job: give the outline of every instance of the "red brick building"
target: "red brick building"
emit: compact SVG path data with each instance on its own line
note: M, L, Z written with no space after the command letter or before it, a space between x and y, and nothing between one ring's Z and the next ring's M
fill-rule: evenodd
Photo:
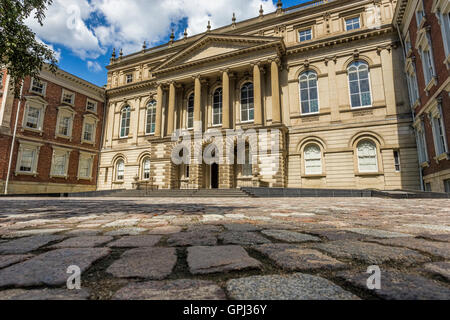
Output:
M4 194L9 170L8 193L60 193L96 190L99 155L103 125L105 93L103 89L61 70L54 74L44 68L38 78L29 78L24 81L21 103L19 108L19 99L15 99L7 71L4 67L1 71L0 104L0 190ZM16 123L17 125L15 141L12 147L12 157L10 162L11 147Z
M405 64L404 68L407 75L411 107L415 117L414 125L416 132L419 156L420 168L423 179L423 188L428 191L441 192L450 192L450 99L449 95L450 83L450 0L399 0L396 10L394 20L401 36L405 55Z

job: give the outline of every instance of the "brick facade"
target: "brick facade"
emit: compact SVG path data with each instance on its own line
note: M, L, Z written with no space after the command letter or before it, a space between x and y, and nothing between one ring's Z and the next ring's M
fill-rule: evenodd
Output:
M97 172L103 127L104 105L104 89L100 88L60 70L55 74L43 70L39 79L46 84L45 96L34 93L30 90L32 83L32 78L25 79L23 87L23 96L18 119L17 136L14 146L10 178L9 193L57 193L95 190L97 183ZM3 191L8 169L9 151L16 119L16 113L18 109L19 99L13 99L5 107L0 138L1 153L0 158L0 183ZM24 174L16 171L20 145L29 142L41 145L38 154L36 175ZM74 111L71 136L66 139L57 135L57 125L59 108L66 105L62 101L63 89L75 94L73 104L65 106ZM24 114L31 97L47 103L44 113L42 131L30 130L24 126ZM54 148L62 148L70 150L66 177L52 177L51 172L53 161ZM93 144L82 141L84 117L90 114L97 118L96 127L93 136ZM91 164L92 172L90 179L79 179L79 164L81 152L94 156ZM88 99L97 103L97 112L91 112L86 109ZM13 92L9 91L8 95L12 96ZM2 98L5 98L5 91Z

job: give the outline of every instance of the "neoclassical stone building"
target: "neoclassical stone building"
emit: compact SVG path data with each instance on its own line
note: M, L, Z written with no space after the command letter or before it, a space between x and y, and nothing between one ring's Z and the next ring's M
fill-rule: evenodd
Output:
M113 54L108 70L107 95L109 99L98 183L99 190L133 188L137 182L147 181L161 189L194 188L230 188L248 186L380 189L420 189L416 144L398 34L392 23L396 0L332 0L316 1L284 9L280 0L276 12L264 14L239 23L234 15L230 25L213 30L205 25L205 33L177 40L172 33L170 43L139 52L126 56ZM224 132L228 129L266 129L272 138L271 145L278 144L279 148L264 156L248 151L253 161L242 164L235 163L176 165L170 159L175 144L170 137L178 128L205 133L215 128Z

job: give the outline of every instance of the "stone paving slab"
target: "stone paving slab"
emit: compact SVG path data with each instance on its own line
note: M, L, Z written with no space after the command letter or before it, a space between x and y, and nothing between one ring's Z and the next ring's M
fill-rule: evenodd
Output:
M70 238L64 241L51 246L51 248L57 249L62 248L90 248L99 246L109 242L113 240L115 238L108 236L79 236L81 237L76 237Z
M416 250L425 252L432 255L448 259L450 259L450 247L449 243L428 241L427 240L411 238L402 238L398 239L376 239L370 240L384 245L400 247L404 247Z
M421 234L419 236L430 240L444 242L450 242L450 234Z
M149 231L148 234L155 235L167 235L171 234L180 233L182 230L182 228L177 226L166 226L164 227L157 227Z
M326 239L331 241L342 240L361 240L367 238L367 236L361 234L357 234L355 233L342 230L311 230L307 232L310 233L314 235L326 238Z
M208 274L220 272L237 271L248 269L256 269L261 267L261 263L255 259L251 258L243 248L239 246L221 246L215 247L197 246L188 248L188 256L187 260L191 274Z
M14 240L4 243L0 244L0 254L17 254L28 253L36 250L52 242L58 241L63 239L66 237L54 235L43 235L41 236L35 236L22 238Z
M45 300L87 300L90 295L88 291L84 290L49 289L31 290L15 289L11 289L13 290L0 291L0 300L28 301Z
M16 263L18 263L26 260L34 256L29 254L27 255L8 255L0 256L0 269L3 268L7 267Z
M379 265L387 263L399 263L407 265L424 262L429 262L431 259L415 251L406 248L388 247L376 244L350 240L342 240L312 245L313 247L325 251L331 255L339 258L354 259L371 264Z
M56 286L65 284L69 276L66 272L69 266L79 266L82 272L86 271L94 262L108 255L110 250L106 248L68 248L66 249L59 249L47 252L28 260L0 270L0 287L4 287L8 286L15 287L23 287L45 285Z
M161 236L151 235L145 235L141 236L134 236L122 237L122 238L118 240L108 244L108 247L125 248L152 247L156 245L161 239L162 238Z
M183 232L171 235L167 241L170 246L177 246L181 247L188 246L213 246L217 244L217 237L215 234L207 232L206 233L192 232Z
M341 269L345 267L345 264L331 257L327 256L316 250L305 248L299 245L287 244L264 244L266 245L255 246L251 248L266 256L270 259L274 261L277 265L286 270L291 271L321 270L326 269Z
M122 236L135 235L139 235L147 231L147 229L143 228L124 228L120 229L111 231L105 233L105 235L110 236Z
M123 255L108 268L107 272L118 278L142 278L152 280L162 280L170 275L177 261L176 252L174 248L139 248L126 251Z
M450 281L450 261L446 261L444 262L438 262L426 264L424 266L425 271L426 271L435 275L439 275L440 276L447 279L447 281Z
M258 231L262 230L262 228L258 226L250 224L240 224L238 223L234 224L230 223L232 224L224 224L223 226L229 231L247 232Z
M273 238L277 240L291 243L312 242L319 242L321 238L315 237L310 235L297 232L290 231L284 230L265 230L261 232L267 236Z
M219 235L219 239L225 244L244 245L252 245L270 243L272 242L259 234L255 232L244 232L228 231L230 232L225 232Z
M394 300L450 300L450 289L437 282L418 275L393 272L388 271L384 273L382 269L381 280L381 290L372 290L371 293L383 299ZM368 291L367 286L368 274L344 271L337 274L337 277L341 278L355 286Z
M152 281L148 282L131 284L121 289L114 295L113 299L118 300L195 300L225 300L226 298L225 294L221 288L218 285L211 281L193 280L177 280L173 281Z
M395 232L383 230L376 229L358 228L351 228L346 230L348 230L348 231L360 234L377 238L397 238L414 237L413 235Z
M3 235L4 238L12 238L27 237L32 236L47 235L51 235L59 233L70 230L71 229L65 228L52 228L50 229L36 229L30 230L18 231Z
M346 291L328 280L320 277L298 273L291 275L255 276L251 277L231 280L227 282L227 291L230 297L235 300L358 300L359 298L351 293Z

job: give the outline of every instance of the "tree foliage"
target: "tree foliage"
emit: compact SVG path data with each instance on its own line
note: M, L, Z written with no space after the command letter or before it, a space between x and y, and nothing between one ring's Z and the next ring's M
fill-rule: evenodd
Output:
M45 63L48 63L51 71L55 72L57 60L53 51L47 46L36 39L35 34L25 23L25 20L32 15L39 23L42 27L47 6L51 5L53 0L0 0L0 52L1 60L0 65L6 66L14 84L15 91L15 95L18 96L20 91L20 84L22 80L29 76L37 76L43 67Z

